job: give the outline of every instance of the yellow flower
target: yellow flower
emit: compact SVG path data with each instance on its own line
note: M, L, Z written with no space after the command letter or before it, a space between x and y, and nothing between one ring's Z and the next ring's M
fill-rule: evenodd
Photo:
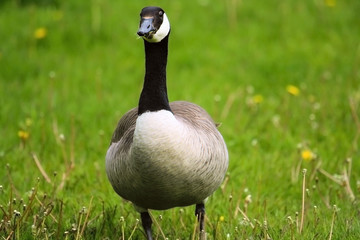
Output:
M301 156L304 161L308 162L314 159L315 156L313 152L309 150L304 150L301 152Z
M329 7L335 7L336 5L336 0L325 0L325 5Z
M224 222L225 219L224 216L220 216L219 219L220 222Z
M292 95L297 96L301 93L300 92L299 88L293 85L288 85L286 88L287 92L291 94Z
M253 95L252 99L254 103L259 104L262 102L263 102L264 99L262 95L258 94L254 96Z
M34 38L37 39L42 39L46 37L47 33L47 29L43 27L39 27L41 28L37 28L34 33Z
M29 137L29 132L21 130L18 131L18 136L21 140L26 141Z

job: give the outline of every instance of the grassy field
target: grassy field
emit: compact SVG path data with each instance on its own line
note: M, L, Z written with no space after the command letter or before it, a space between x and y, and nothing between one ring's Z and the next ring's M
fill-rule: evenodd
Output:
M168 88L170 100L187 100L203 106L221 125L220 129L227 143L230 157L230 167L223 186L208 200L206 226L208 239L360 239L360 32L360 1L353 0L257 1L236 0L216 1L203 0L163 1L133 1L86 0L70 1L2 0L0 6L0 239L145 239L138 217L131 204L120 199L113 191L106 177L104 159L112 132L119 118L129 109L137 105L144 75L144 53L142 40L136 37L140 9L147 5L160 5L165 9L172 25L168 70ZM194 206L163 211L152 211L155 239L197 239Z

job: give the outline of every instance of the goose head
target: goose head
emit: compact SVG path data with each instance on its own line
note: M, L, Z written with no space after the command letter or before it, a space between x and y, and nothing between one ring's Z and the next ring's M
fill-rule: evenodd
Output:
M163 9L156 7L146 7L141 10L140 16L140 22L139 29L137 34L145 40L152 43L161 41L169 34L170 30L170 24L168 19Z

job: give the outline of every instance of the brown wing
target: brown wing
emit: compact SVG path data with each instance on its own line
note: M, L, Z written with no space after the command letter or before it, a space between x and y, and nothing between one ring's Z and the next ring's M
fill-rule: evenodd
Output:
M170 107L176 117L181 118L186 121L192 126L196 128L201 128L205 127L204 124L205 123L209 124L209 127L216 127L216 125L212 118L210 116L204 109L197 105L189 102L183 101L176 101L170 103Z
M206 122L210 128L217 125L210 116L204 109L197 105L189 102L183 101L176 101L170 103L170 107L175 116L185 121L190 125L196 128L199 127L204 127L204 122ZM120 119L111 139L111 143L117 142L121 139L130 145L132 142L133 135L135 128L136 121L138 112L138 108L136 107L127 112L124 116ZM126 139L122 139L123 137Z
M138 114L138 109L137 107L130 110L120 119L114 132L112 136L111 143L117 142L123 137L127 137L126 142L132 142L132 139L135 128L136 121Z

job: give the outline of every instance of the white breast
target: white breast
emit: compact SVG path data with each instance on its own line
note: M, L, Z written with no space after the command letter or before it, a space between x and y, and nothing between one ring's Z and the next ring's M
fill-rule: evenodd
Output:
M146 112L139 116L137 120L130 153L126 159L120 159L121 155L118 155L119 159L114 161L114 166L108 169L117 169L113 176L117 178L112 180L115 190L124 198L133 202L135 205L151 209L165 209L177 206L184 206L194 204L200 202L212 194L221 183L227 168L227 153L225 144L221 136L217 131L213 134L206 131L195 131L192 127L177 119L170 111L163 110L156 112Z
M179 123L175 116L169 111L165 110L161 110L156 112L146 112L141 115L137 118L133 141L134 147L144 147L149 146L159 148L168 148L169 144L173 144L178 139L183 138L183 125Z
M179 158L186 145L186 130L183 124L180 123L170 111L162 110L157 112L147 112L138 117L134 134L132 152L135 161L151 161L154 165L167 164L171 164L170 158Z

